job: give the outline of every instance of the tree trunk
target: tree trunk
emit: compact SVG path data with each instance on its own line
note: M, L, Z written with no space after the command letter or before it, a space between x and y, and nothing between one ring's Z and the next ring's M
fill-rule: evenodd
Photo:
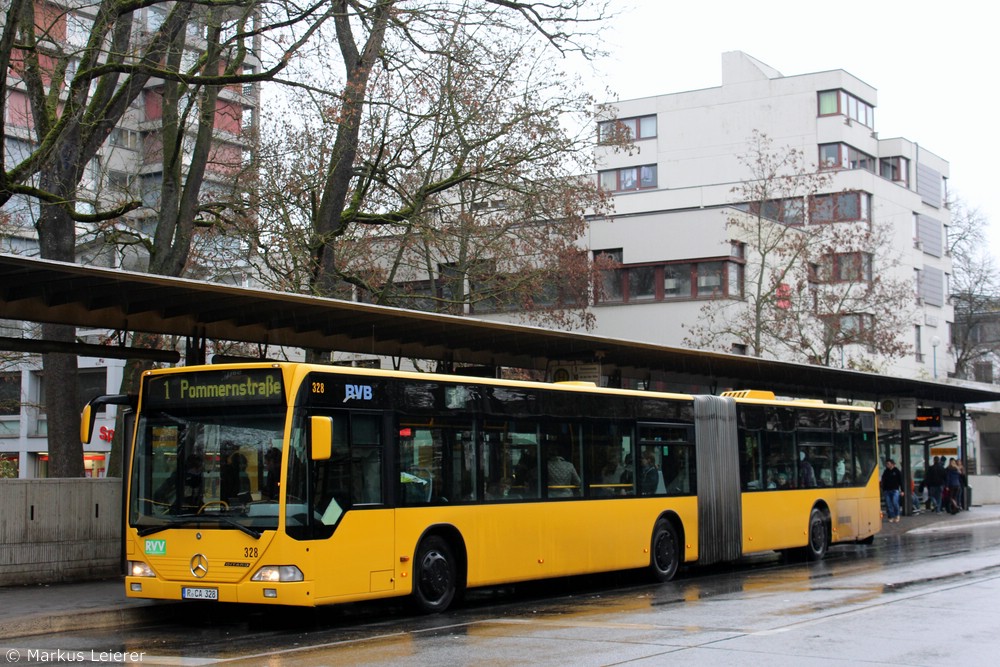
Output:
M82 477L84 473L82 444L79 435L79 411L81 407L78 395L77 356L66 354L43 354L43 379L45 390L45 408L49 458L48 477ZM51 341L73 342L75 338L75 328L71 326L46 324L42 328L43 339Z

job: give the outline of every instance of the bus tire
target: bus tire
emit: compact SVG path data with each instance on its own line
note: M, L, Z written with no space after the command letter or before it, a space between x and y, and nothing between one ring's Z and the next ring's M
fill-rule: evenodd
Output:
M457 566L452 550L447 541L439 536L429 536L421 541L418 547L413 576L412 600L418 611L428 614L444 612L456 598L457 586Z
M821 560L825 555L829 546L829 531L826 518L823 512L815 507L810 514L808 530L808 540L807 545L803 548L801 553L805 559L815 561Z
M649 570L652 576L658 582L669 582L675 575L680 565L680 546L676 531L673 525L669 520L662 518L655 523L651 539L650 560Z

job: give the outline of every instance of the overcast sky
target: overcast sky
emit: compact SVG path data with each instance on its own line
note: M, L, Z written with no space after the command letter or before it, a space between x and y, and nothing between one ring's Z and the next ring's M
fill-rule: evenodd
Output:
M844 0L816 3L788 0L707 0L688 2L665 0L625 0L616 6L620 14L600 33L611 56L596 63L603 86L609 88L619 100L712 87L721 85L721 53L739 49L788 76L837 69L843 69L877 89L876 128L882 137L903 137L950 161L949 189L983 212L991 222L991 252L1000 259L1000 184L998 180L1000 148L1000 90L996 69L1000 61L996 45L997 12L991 2L955 0L946 3L923 0Z

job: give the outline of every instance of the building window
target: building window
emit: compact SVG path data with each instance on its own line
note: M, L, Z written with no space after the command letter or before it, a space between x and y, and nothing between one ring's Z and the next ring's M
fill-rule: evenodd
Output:
M118 170L107 170L105 183L107 188L114 193L125 193L130 191L134 183L134 177L131 173Z
M924 356L922 352L922 327L919 325L914 325L914 348L916 361L922 363L924 360Z
M819 277L821 281L836 282L848 282L855 283L872 281L872 256L868 253L854 252L852 253L837 253L829 255L825 258L824 263L820 268Z
M866 336L870 335L874 327L874 318L871 314L863 313L844 313L842 314L830 315L822 318L827 327L830 334L839 344L861 343Z
M802 225L805 221L805 213L804 200L800 198L787 198L758 202L751 202L748 206L748 211L752 216L757 216L788 225Z
M862 192L845 192L839 193L815 196L811 198L810 207L810 223L826 223L870 220L870 194Z
M709 262L697 264L697 296L701 297L720 296L723 294L723 262Z
M620 302L624 300L623 275L622 269L618 268L606 270L601 272L602 277L600 291L597 296L597 301ZM602 256L614 262L620 266L623 258L623 253L622 249L607 249L593 252L595 257Z
M991 361L977 361L973 363L973 375L975 381L979 382L992 384L994 380L993 365Z
M818 116L842 115L867 127L874 128L874 110L873 106L842 90L828 90L818 92Z
M628 270L628 292L630 301L651 301L656 299L656 267L652 266L645 266L643 267L633 267Z
M635 265L625 265L620 268L604 272L603 291L597 298L598 303L628 303L657 302L724 297L741 298L743 293L743 262L719 260L711 260Z
M875 173L875 158L846 144L840 143L819 145L819 163L821 169L860 169Z
M657 120L655 115L642 116L598 122L598 143L608 143L617 139L638 140L657 137Z
M663 287L664 299L689 298L692 296L692 285L691 281L692 273L692 264L672 264L664 266L664 274Z
M77 374L78 392L78 398L83 406L97 396L107 393L107 368L101 367L80 369ZM46 384L44 375L40 373L38 382L39 400L42 414L46 414ZM103 413L107 408L102 406L99 411Z
M627 167L619 169L602 171L599 174L599 182L601 189L610 192L619 192L653 188L657 187L657 165L646 165L638 167Z
M130 130L122 128L114 128L109 135L109 143L111 146L133 150L138 150L140 146L140 135L138 131Z
M905 187L909 187L908 173L909 175L909 159L901 157L890 157L886 158L881 158L879 162L879 175L887 179L900 184Z
M253 93L254 82L244 82L242 85L242 94L245 96L251 96ZM242 70L242 75L252 75L256 74L256 67L252 65L244 64Z
M21 398L21 376L20 372L2 372L0 375L0 416L11 416L20 414Z

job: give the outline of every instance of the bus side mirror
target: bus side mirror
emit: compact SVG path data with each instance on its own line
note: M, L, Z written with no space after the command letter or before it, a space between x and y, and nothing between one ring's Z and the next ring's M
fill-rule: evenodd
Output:
M332 417L312 416L310 420L311 459L315 461L324 460L328 460L332 454Z
M124 405L131 406L133 410L137 407L138 395L119 394L117 395L104 395L98 396L91 400L84 408L81 414L80 425L80 437L81 443L86 444L90 443L98 409L106 405Z
M92 408L91 404L88 403L83 409L80 420L80 439L82 444L89 444L91 440L94 425L96 417Z

